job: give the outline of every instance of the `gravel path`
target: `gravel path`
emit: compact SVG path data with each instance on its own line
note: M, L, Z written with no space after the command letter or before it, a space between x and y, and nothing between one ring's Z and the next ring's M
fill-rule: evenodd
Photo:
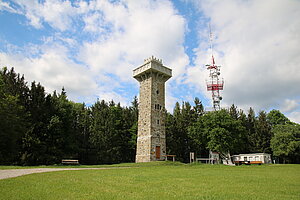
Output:
M0 180L9 178L16 177L29 174L38 173L48 172L57 171L74 170L85 170L96 169L100 170L107 169L118 169L116 168L33 168L31 169L14 169L0 170ZM124 167L120 167L118 168L122 168ZM127 168L129 167L125 167L123 168Z

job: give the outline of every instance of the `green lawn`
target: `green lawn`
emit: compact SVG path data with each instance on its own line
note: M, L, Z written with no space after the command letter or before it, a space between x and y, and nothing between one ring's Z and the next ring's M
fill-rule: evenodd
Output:
M185 165L185 164L178 162L174 162L168 161L166 162L159 162L139 163L123 163L119 164L103 165L60 165L62 164L56 165L50 165L30 166L18 166L10 165L4 166L6 165L0 165L0 170L15 169L24 169L43 168L116 168L121 167L119 168L128 167L147 167L152 166L150 167L157 166L172 166Z
M113 166L130 166L139 168L118 168L102 170L62 171L28 175L15 178L0 180L0 199L265 199L300 199L300 165L274 165L252 166L238 166L234 167L221 165L186 165L178 163L174 164L169 162L157 162L148 164L122 164Z

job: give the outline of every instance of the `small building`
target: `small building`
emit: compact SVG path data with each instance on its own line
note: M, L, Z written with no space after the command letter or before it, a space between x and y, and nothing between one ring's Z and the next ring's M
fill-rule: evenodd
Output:
M238 164L270 164L272 163L271 156L270 154L264 153L253 153L249 154L244 154L234 155L232 156L233 160L233 163Z

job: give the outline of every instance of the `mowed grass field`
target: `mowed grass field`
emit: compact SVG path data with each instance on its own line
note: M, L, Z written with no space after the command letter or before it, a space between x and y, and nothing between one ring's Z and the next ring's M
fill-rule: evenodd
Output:
M167 162L153 162L155 163L137 164L128 164L114 165L115 168L94 170L68 171L50 172L38 174L34 174L13 178L0 180L0 199L110 199L265 199L300 199L300 165L278 165L244 166L204 165L195 165ZM117 168L118 166L123 167L129 166L133 168ZM2 167L2 169L6 169L10 167Z

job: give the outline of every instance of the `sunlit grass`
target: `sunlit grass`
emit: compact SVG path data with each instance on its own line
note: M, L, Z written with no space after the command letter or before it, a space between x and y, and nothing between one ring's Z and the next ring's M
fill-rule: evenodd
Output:
M186 165L180 162L173 162L169 161L165 162L158 161L159 162L136 163L123 163L119 164L103 165L60 165L62 164L56 165L49 165L31 166L12 166L14 165L6 166L0 165L0 170L9 169L23 169L42 168L103 168L122 167L139 167L156 166L173 165L171 166L178 165Z
M153 162L155 163L128 164L112 165L133 168L118 168L103 170L60 171L37 174L33 174L9 179L0 180L0 199L300 199L300 165L274 165L252 166L240 166L234 167L219 165L187 165L179 163L165 162Z

